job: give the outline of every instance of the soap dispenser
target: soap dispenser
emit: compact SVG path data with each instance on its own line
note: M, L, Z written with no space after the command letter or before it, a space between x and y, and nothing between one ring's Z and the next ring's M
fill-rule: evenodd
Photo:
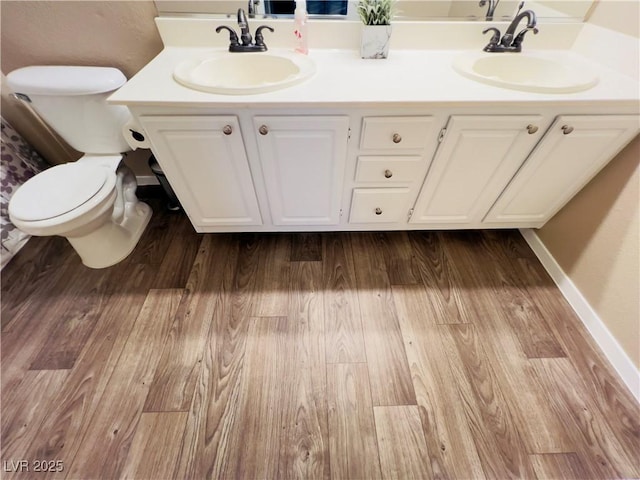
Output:
M307 27L308 15L306 9L306 0L296 0L296 7L294 13L294 25L295 47L295 51L302 54L308 54L308 42Z

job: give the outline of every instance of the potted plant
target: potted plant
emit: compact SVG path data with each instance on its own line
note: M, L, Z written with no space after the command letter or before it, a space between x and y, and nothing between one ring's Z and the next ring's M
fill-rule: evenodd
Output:
M387 58L391 33L391 20L393 13L394 0L359 0L357 6L358 13L364 25L362 33L361 52L362 58L372 58L374 59Z

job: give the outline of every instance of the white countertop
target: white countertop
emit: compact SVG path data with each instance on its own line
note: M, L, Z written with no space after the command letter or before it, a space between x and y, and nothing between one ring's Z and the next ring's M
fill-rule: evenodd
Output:
M221 48L181 47L166 47L160 54L109 98L111 103L131 105L199 106L203 107L260 106L308 106L323 107L367 104L366 106L412 105L417 107L421 104L440 105L486 103L503 105L535 102L553 104L591 104L595 102L617 103L627 106L637 106L640 99L640 89L637 81L573 52L558 50L540 50L538 53L561 62L566 59L584 68L596 71L600 79L596 87L577 93L550 94L532 93L490 86L465 78L452 69L453 58L469 50L391 50L387 60L362 60L356 50L339 50L319 49L311 50L309 55L317 63L317 74L301 84L273 92L248 95L224 95L200 92L180 85L173 79L172 72L177 64L192 56L202 56Z

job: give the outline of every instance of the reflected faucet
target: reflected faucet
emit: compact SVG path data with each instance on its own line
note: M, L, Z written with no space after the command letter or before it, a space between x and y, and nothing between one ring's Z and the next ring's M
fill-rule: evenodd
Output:
M248 4L247 13L249 18L255 18L257 0L248 0Z
M532 30L535 35L538 33L536 14L531 10L521 11L525 3L521 1L516 15L507 29L504 35L500 38L501 33L497 28L491 27L484 30L483 33L493 32L492 37L488 44L484 47L484 51L489 52L520 52L522 49L522 44L526 33ZM515 32L521 22L525 17L527 20L527 26L516 35Z
M488 21L492 21L494 16L495 10L500 0L480 0L479 5L480 7L484 7L487 3L489 4L486 15L486 20Z

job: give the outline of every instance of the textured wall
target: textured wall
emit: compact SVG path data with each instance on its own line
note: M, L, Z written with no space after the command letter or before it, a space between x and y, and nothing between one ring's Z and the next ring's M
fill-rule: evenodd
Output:
M153 20L156 15L155 4L150 0L122 1L12 1L2 0L0 4L2 69L5 74L16 68L37 64L59 64L113 66L121 69L128 78L133 75L163 48Z

